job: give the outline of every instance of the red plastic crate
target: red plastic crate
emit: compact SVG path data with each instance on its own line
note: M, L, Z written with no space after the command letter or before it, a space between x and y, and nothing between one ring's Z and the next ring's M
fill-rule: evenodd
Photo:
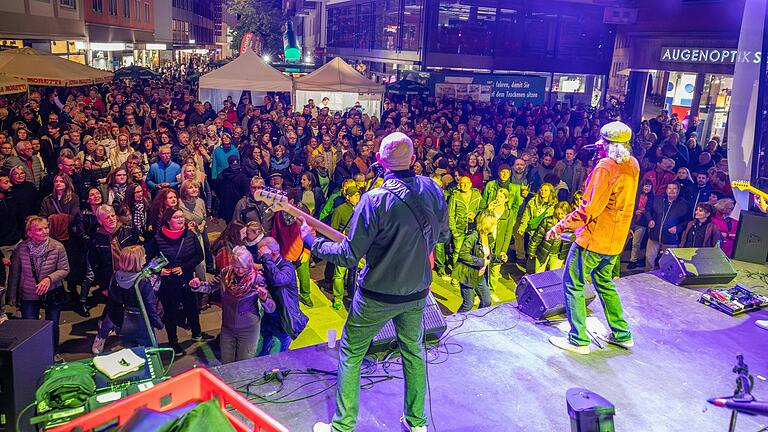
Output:
M235 429L239 432L255 431L260 432L287 432L287 429L209 371L203 368L194 368L142 392L137 393L75 419L66 424L49 430L53 432L85 432L95 429L99 431L122 425L130 418L137 409L144 407L159 411L167 411L184 405L190 402L206 401L216 397L222 410ZM254 426L249 426L238 417L247 418ZM235 410L240 416L236 415L228 410Z

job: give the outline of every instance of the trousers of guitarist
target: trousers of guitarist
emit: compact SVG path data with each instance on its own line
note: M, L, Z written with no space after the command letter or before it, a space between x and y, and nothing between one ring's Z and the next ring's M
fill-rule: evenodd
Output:
M610 343L629 349L634 343L628 325L623 316L622 305L613 281L613 271L626 242L633 216L640 171L638 161L630 155L629 145L632 135L631 128L617 121L605 125L600 130L601 138L596 144L598 162L586 180L585 191L579 207L552 227L547 234L547 239L559 238L566 230L574 229L576 237L567 257L563 279L567 317L571 327L568 337L551 336L550 342L559 348L581 354L589 354L590 340L586 327L586 306L584 292L586 275L590 276L603 305L611 334L598 336Z
M405 411L401 420L404 428L410 431L426 431L427 422L425 408L426 370L422 323L423 312L432 279L432 271L429 256L437 243L447 241L449 235L447 206L441 189L433 180L414 174L411 167L415 159L412 140L403 134L396 132L383 138L377 160L385 170L383 185L364 194L355 208L349 224L349 235L339 243L314 236L310 228L302 218L302 236L311 253L338 266L355 268L362 257L366 262L357 279L357 286L340 342L335 413L331 423L318 422L314 427L315 432L354 431L359 408L360 372L361 364L373 338L390 319L394 322L403 363L405 387Z

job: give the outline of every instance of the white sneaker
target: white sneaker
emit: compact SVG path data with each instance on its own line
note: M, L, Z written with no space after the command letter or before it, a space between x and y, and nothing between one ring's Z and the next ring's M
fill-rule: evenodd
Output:
M92 353L95 355L101 354L103 352L106 340L97 336L94 341L92 347Z
M330 423L317 422L313 427L313 432L332 432L332 427Z
M768 330L768 320L757 320L755 323L757 326L763 329Z
M427 426L410 426L404 416L400 418L400 421L404 431L411 432L427 432Z
M622 347L623 348L628 349L634 346L634 342L633 339L628 339L630 340L620 342L615 340L613 333L603 334L599 334L598 332L597 337L600 339L610 344Z
M584 346L573 345L567 337L551 336L548 341L553 345L561 349L583 355L586 355L590 353L590 349L588 345Z

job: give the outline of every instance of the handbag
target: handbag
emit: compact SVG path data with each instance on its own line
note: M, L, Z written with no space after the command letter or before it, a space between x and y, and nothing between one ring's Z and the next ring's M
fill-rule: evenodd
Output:
M66 296L63 287L49 287L48 291L40 297L40 300L46 308L47 307L53 305L62 305L66 300ZM35 280L36 285L40 283L40 278L34 259L30 253L29 259L34 280Z

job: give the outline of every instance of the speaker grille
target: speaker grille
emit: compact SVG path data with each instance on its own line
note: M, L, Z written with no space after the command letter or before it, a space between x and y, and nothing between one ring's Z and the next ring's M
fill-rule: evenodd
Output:
M441 310L432 293L428 293L423 313L423 319L422 323L425 338L437 339L444 333L447 328L447 324ZM393 321L389 320L384 326L377 335L373 338L369 352L376 352L396 348L396 342L397 338Z

